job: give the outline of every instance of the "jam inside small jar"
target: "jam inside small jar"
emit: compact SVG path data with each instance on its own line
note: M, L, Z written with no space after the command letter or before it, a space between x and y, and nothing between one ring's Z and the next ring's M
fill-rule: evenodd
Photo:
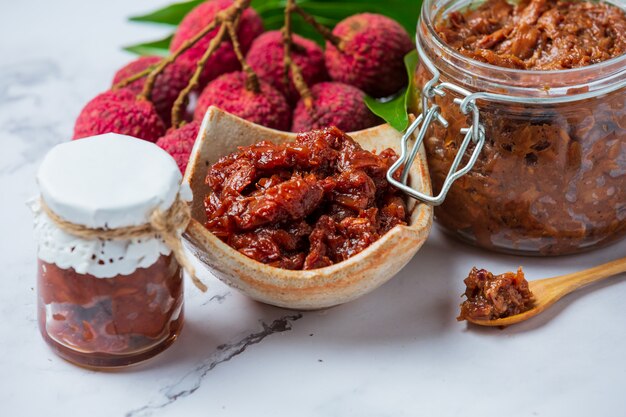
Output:
M462 111L463 104L470 100L480 114L480 126L484 133L484 144L472 169L453 183L442 204L434 210L437 223L453 234L478 246L497 251L530 255L564 255L592 249L626 237L626 13L621 2L573 0L536 0L475 2L470 0L425 0L418 29L418 48L421 58L416 74L416 88L425 89L433 77L428 61L441 73L437 84L459 87L427 98L431 107L436 105L448 125L432 123L424 140L434 191L441 191L464 139L463 130L473 125L472 114ZM474 147L465 152L464 161L470 160Z
M57 145L46 155L37 175L41 196L32 203L38 252L38 321L41 334L49 346L61 357L77 365L97 369L124 367L146 360L165 350L178 337L183 325L183 275L179 247L174 246L186 226L175 221L191 199L191 194L187 187L179 185L182 177L176 163L168 154L152 143L121 135L108 134ZM155 224L168 224L167 229L159 229Z
M101 367L114 367L125 366L151 357L167 348L178 336L183 324L183 279L181 269L173 255L161 255L154 264L146 268L140 268L128 275L118 275L112 278L99 278L89 274L79 274L73 268L63 269L52 263L38 260L38 318L41 334L48 344L63 358L84 366Z

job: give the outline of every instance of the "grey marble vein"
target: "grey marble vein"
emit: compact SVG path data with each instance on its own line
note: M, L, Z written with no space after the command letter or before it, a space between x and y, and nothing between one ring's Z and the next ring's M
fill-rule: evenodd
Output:
M211 357L204 361L194 369L182 377L179 381L160 390L163 398L136 409L130 411L125 414L125 417L146 417L152 415L154 411L165 408L180 399L191 395L197 391L201 386L203 380L209 372L219 365L243 353L249 346L260 343L269 336L291 330L293 322L302 318L303 314L299 313L298 314L288 315L275 320L270 324L261 322L263 328L260 332L253 333L236 342L218 346L217 351L212 354Z
M222 294L218 294L214 295L202 304L203 306L213 302L217 302L218 304L222 304L226 299L228 297L233 294L229 291Z

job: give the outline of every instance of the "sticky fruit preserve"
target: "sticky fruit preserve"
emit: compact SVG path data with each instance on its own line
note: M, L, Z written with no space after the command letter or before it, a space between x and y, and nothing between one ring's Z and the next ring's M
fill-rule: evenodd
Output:
M477 111L484 144L472 169L453 184L443 203L435 212L437 222L449 231L479 246L494 250L535 255L562 255L598 247L626 236L626 16L623 2L593 2L570 0L523 0L516 2L497 0L478 2L463 0L425 0L419 25L417 40L420 62L416 75L417 88L429 90L428 104L437 107L448 124L434 123L424 142L426 148L434 191L440 191L464 139L463 130L473 125L471 108ZM436 84L429 83L436 70L440 73ZM466 161L473 150L470 145L465 156Z
M35 216L35 234L38 241L38 321L42 337L59 356L78 365L96 368L122 367L148 359L167 348L179 336L183 323L183 279L181 269L171 250L157 234L124 240L77 237L50 217L57 216L65 221L94 229L115 229L146 224L149 220L147 216L155 209L167 210L178 197L190 192L180 189L180 172L171 157L151 143L120 135L108 134L56 146L46 157L37 175L42 198L33 204Z

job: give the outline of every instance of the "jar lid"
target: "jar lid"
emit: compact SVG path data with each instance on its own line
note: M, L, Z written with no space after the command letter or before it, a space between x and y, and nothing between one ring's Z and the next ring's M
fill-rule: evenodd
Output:
M150 214L157 208L164 211L170 208L180 191L182 200L190 200L190 192L188 187L179 188L182 176L176 163L172 157L155 144L128 136L110 133L56 145L46 156L38 172L37 178L42 198L50 209L57 215L66 221L92 228L116 228L141 225L148 222Z

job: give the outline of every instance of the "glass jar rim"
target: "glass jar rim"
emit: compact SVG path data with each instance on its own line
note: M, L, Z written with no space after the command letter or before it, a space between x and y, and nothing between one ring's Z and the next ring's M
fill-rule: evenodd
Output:
M437 0L424 0L422 7L416 38L416 42L422 42L428 40L437 51L437 58L444 61L448 65L454 66L457 71L468 77L477 77L480 81L488 83L498 91L502 88L512 89L515 95L525 95L549 97L568 95L577 95L579 89L586 93L612 85L621 84L626 78L626 53L599 63L581 67L561 70L531 70L502 67L476 60L462 54L447 44L439 35L435 29L434 20L439 17L446 7L452 5L467 6L476 0L450 0L442 1L437 6ZM626 6L605 0L600 1L616 6L626 11ZM534 83L523 80L534 79ZM519 83L514 82L519 79Z

